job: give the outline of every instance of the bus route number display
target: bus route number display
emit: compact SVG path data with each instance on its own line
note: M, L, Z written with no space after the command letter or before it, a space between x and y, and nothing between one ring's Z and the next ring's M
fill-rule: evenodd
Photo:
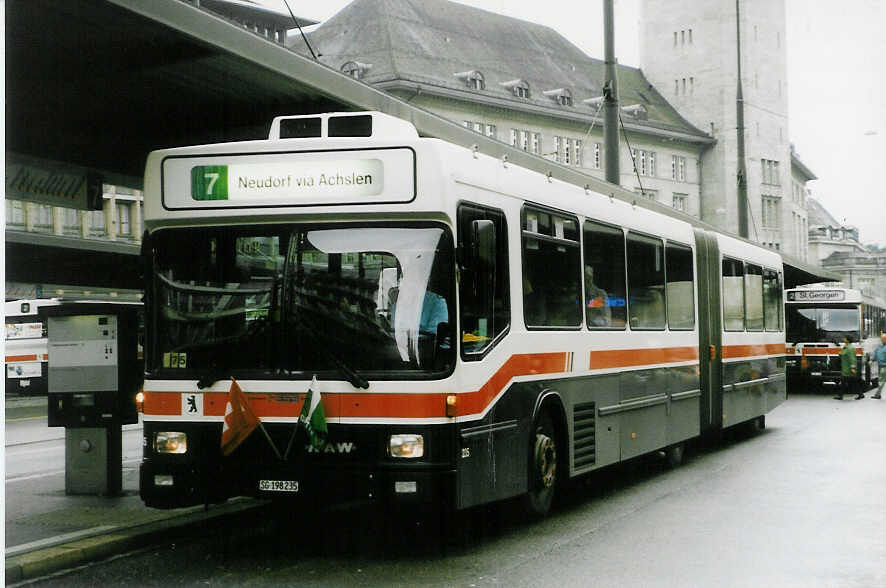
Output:
M222 165L199 165L191 168L191 196L196 201L217 200L239 200L296 199L302 196L377 196L384 188L384 165L379 159L357 159L327 162L299 162Z

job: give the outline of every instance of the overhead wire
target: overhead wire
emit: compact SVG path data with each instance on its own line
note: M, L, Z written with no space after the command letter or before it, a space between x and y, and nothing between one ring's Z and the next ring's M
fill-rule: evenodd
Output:
M310 52L312 57L314 61L318 61L318 58L310 44L298 20L295 16L287 0L283 0L283 1L289 12L291 17L296 25L303 39L305 44Z

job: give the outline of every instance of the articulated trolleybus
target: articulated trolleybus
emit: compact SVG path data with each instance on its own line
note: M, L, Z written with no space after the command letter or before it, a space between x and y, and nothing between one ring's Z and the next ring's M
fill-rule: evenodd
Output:
M854 343L857 356L857 373L861 385L867 389L878 381L877 366L871 363L871 355L880 343L880 333L886 331L886 303L881 299L870 297L855 289L828 287L790 289L786 291L786 308L787 374L789 387L793 390L815 390L839 385L841 374L839 354L843 337L848 336Z
M546 513L560 482L639 455L664 450L678 463L686 440L742 423L762 426L764 415L785 399L782 261L775 253L439 140L419 138L412 124L378 113L342 113L275 118L268 140L154 151L148 158L145 181L146 371L143 401L145 448L140 477L141 496L149 507L175 507L246 495L340 503L363 501L459 509L520 495L531 512ZM219 447L232 376L263 426L226 457ZM293 433L313 377L328 423L328 441L318 446Z

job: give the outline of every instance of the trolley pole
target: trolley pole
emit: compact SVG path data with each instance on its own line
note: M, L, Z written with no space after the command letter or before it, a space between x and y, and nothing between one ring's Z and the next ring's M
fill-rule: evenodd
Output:
M613 0L604 0L603 4L604 14L604 41L605 77L603 89L604 105L604 152L606 181L615 184L620 184L619 156L618 127L618 99L614 42L614 25Z
M741 37L739 0L736 0L737 61L737 92L736 96L737 136L737 194L738 216L738 230L740 237L749 238L748 224L747 172L745 158L744 110L741 65Z

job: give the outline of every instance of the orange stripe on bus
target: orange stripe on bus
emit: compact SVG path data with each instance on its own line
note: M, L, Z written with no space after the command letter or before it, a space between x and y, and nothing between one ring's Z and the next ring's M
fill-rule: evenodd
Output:
M722 357L725 359L729 358L752 357L768 355L783 355L785 351L784 343L778 344L737 345L722 346Z
M555 353L533 354L524 354L511 356L508 360L478 391L459 395L457 405L458 416L481 413L505 387L508 382L514 377L525 375L555 373L565 371L567 355L564 351ZM438 410L442 412L446 405L440 404Z
M377 418L428 418L445 416L445 401L447 393L347 393L323 395L324 413L330 418L372 417ZM524 375L564 372L568 355L564 352L516 355L509 358L501 368L479 390L458 395L458 416L481 413L505 387L512 378ZM250 394L245 390L249 405L258 417L287 417L296 418L300 413L305 397L305 393L259 393ZM151 392L145 391L144 414L158 416L181 415L181 393ZM228 393L205 393L203 397L203 416L224 416Z
M841 348L806 348L804 347L802 351L802 355L839 355L842 350ZM856 355L863 355L863 350L859 348L856 348Z
M6 356L5 360L6 362L27 361L36 361L39 357L35 354L27 354L29 355L24 355Z
M177 415L181 415L181 393L156 393L144 391L144 397L143 410L146 415L166 416Z
M698 361L698 346L645 349L630 349L595 351L591 351L589 365L590 369L601 369L623 367L630 367L689 361Z

